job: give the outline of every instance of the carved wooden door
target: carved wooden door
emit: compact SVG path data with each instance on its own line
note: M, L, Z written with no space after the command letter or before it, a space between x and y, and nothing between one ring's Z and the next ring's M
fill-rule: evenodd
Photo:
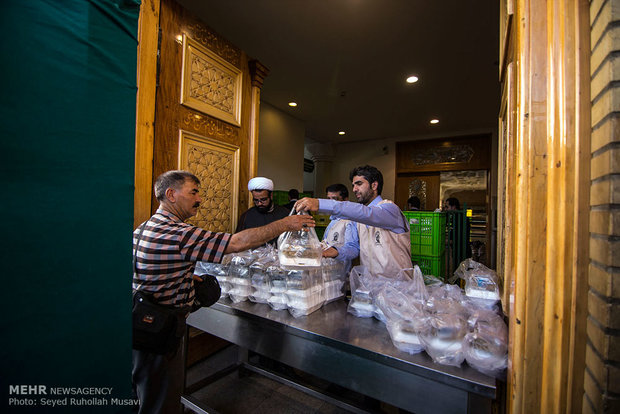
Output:
M430 174L399 174L396 179L395 203L403 210L407 210L407 202L408 198L414 195L421 199L421 210L431 211L439 207L439 199L440 177L439 173L432 173Z
M153 150L153 181L160 173L173 169L187 169L201 178L201 191L203 202L197 215L188 222L215 231L233 232L239 214L248 208L246 184L252 171L254 129L253 124L257 115L257 100L253 92L253 81L250 68L256 69L256 65L249 61L245 53L224 39L172 0L161 0L160 21L159 60ZM158 203L153 196L152 211L157 208Z

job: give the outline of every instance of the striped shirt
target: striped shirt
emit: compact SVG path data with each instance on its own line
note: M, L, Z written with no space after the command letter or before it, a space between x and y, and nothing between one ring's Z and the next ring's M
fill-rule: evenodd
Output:
M202 261L220 263L230 239L231 235L227 233L214 233L183 222L173 214L163 209L158 209L156 213L148 220L139 243L133 277L133 289L143 291L153 295L158 303L178 307L191 306L194 301L193 274L196 261ZM134 231L133 238L134 251L135 251L142 224Z

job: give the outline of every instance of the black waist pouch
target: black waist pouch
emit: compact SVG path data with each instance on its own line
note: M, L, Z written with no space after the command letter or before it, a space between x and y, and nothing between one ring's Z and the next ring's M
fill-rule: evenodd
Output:
M157 354L166 354L176 350L184 331L184 316L180 311L154 303L151 297L139 291L135 291L133 295L133 307L132 311L133 321L133 349L150 352Z

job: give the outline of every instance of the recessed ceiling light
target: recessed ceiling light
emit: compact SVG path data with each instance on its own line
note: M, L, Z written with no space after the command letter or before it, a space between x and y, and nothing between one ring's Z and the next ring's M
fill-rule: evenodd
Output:
M433 124L438 124L439 122L439 120L437 119L434 119L430 120L430 123Z
M414 83L418 81L418 77L413 75L409 76L406 80L407 83Z
M289 102L288 105L292 107L296 107L297 105L297 103L295 102Z
M339 131L338 134L341 135L345 135L345 131Z

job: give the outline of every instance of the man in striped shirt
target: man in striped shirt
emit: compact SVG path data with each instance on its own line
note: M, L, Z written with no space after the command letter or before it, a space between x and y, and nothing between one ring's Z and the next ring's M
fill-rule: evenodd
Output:
M198 178L189 172L177 170L165 172L156 179L154 188L156 197L160 203L158 210L153 216L134 231L133 248L137 250L132 289L149 293L157 303L178 308L182 311L191 307L194 301L194 287L193 272L196 261L220 262L224 254L242 251L262 245L285 231L294 231L315 225L310 215L292 215L264 226L245 230L235 234L214 233L183 222L196 214L201 201ZM132 380L140 402L140 413L181 413L180 399L183 385L183 362L179 344L176 350L166 356L139 350L133 350Z

